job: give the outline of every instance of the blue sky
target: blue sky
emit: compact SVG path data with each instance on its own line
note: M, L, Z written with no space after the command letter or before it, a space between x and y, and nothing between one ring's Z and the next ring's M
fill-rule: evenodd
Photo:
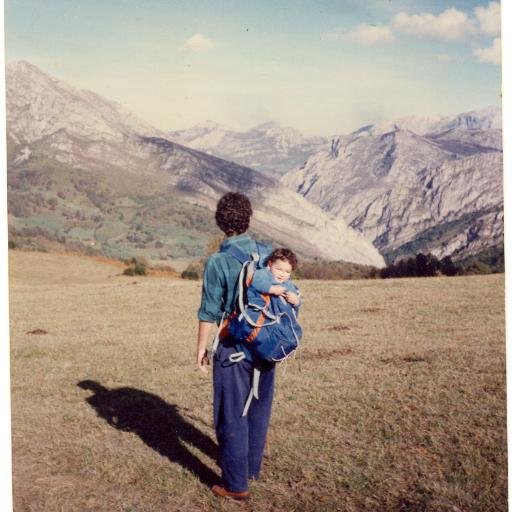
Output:
M146 120L165 130L185 128L206 120L213 120L235 129L246 129L259 123L273 120L311 134L346 133L368 123L410 115L446 115L500 103L501 79L499 60L499 3L486 1L352 0L309 1L295 0L224 1L118 0L51 0L5 0L6 60L27 60L76 87L89 89L122 103Z

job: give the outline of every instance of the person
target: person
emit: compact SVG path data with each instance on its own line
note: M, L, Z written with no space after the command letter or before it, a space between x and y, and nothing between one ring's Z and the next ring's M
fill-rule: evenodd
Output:
M291 250L284 248L277 248L266 259L266 267L256 269L252 281L249 286L248 291L248 301L252 303L257 295L253 292L281 296L297 310L300 304L300 293L298 289L290 279L292 271L296 269L297 265L297 257Z
M214 422L219 448L219 463L222 473L222 484L213 486L211 491L218 496L240 499L249 498L248 481L259 477L271 412L274 388L275 364L263 362L258 366L261 372L259 382L259 399L253 401L246 416L240 415L252 386L252 379L255 363L249 357L232 364L229 356L241 351L236 341L228 336L221 338L213 358ZM258 243L247 234L252 213L252 207L249 199L243 194L230 192L221 197L217 205L215 216L217 226L227 235L219 251L208 257L204 269L201 302L198 312L198 329L196 363L201 372L208 373L208 360L207 345L215 326L235 309L237 281L242 265L237 259L224 251L231 244L248 255L258 252L262 261L270 252L270 248Z

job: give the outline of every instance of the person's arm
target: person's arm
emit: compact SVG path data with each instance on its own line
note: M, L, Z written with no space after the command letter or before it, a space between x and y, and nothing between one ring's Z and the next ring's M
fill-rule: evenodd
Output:
M286 288L284 286L278 285L273 284L273 276L267 268L264 268L255 270L251 284L251 287L260 293L270 294L275 295L282 295L286 292Z
M207 367L210 363L207 351L207 346L211 335L212 329L216 324L200 320L198 326L197 347L197 351L196 362L198 367L200 371L207 375L208 372Z
M211 336L213 329L222 317L222 312L221 307L223 300L223 289L222 276L220 270L215 263L214 258L210 257L207 261L204 267L201 305L198 311L198 331L197 340L196 363L200 371L204 373L208 373L207 366L210 363L207 355L207 346Z
M287 291L285 287L281 285L272 285L268 290L268 294L280 296L286 296Z

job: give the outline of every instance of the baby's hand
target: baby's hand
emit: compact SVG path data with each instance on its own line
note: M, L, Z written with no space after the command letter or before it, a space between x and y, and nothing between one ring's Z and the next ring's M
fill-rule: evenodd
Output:
M269 294L281 296L281 295L285 295L286 291L286 289L284 286L278 285L272 285L269 289Z
M298 295L290 291L289 291L284 294L285 299L291 304L296 306L297 305L300 303L300 299L299 299Z

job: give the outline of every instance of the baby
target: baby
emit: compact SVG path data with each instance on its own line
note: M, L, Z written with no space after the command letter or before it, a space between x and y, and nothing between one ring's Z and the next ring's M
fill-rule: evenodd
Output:
M256 292L279 296L296 308L300 305L300 292L290 279L291 273L297 266L297 257L291 250L284 248L280 248L273 251L267 259L267 267L255 270L249 290L252 288Z

